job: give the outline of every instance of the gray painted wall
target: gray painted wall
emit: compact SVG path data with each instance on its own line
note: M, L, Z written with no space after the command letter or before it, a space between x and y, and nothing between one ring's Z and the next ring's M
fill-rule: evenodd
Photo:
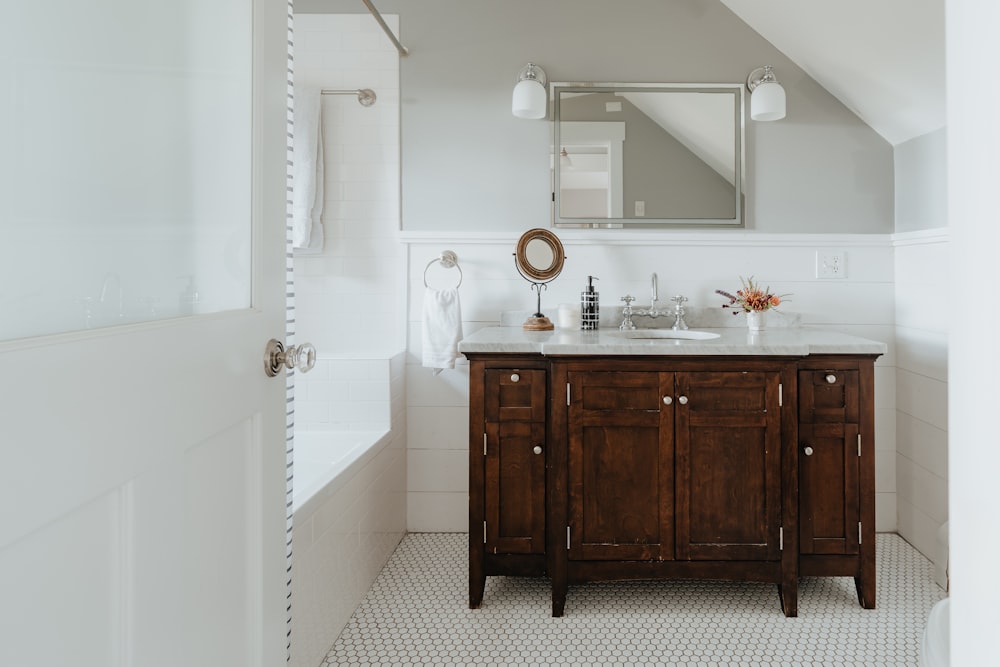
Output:
M635 218L635 201L642 200L645 204L645 218L704 218L733 219L736 213L735 187L675 138L626 99L608 93L573 97L562 102L560 111L561 121L601 119L606 102L619 102L623 109L611 115L607 119L625 122L626 132L623 153L624 191L624 218Z
M895 177L895 232L905 232L939 228L948 226L947 214L946 149L946 129L942 128L897 145L894 149Z
M541 65L551 81L703 82L728 83L744 81L751 68L771 63L788 94L788 115L782 122L747 124L748 227L769 232L826 232L885 233L893 231L893 148L806 74L716 0L622 0L614 3L603 0L378 0L380 12L400 15L400 37L411 53L400 64L402 180L402 226L405 231L517 231L550 224L549 122L518 120L510 114L511 93L518 70L529 60ZM295 0L296 12L367 13L358 0Z

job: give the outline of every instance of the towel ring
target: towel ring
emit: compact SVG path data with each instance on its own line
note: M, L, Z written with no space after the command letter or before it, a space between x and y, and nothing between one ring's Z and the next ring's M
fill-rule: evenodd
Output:
M427 280L427 272L434 263L439 262L445 268L457 268L459 275L458 282L455 286L456 290L461 285L463 278L463 274L461 268L458 264L457 260L457 256L452 250L444 250L438 258L432 259L426 266L423 275L424 286L429 287Z

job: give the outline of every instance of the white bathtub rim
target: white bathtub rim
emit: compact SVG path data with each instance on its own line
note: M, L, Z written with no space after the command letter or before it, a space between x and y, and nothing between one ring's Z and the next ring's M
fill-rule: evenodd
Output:
M390 429L363 431L324 431L317 429L309 429L307 433L339 437L350 436L364 439L367 445L354 452L352 456L342 461L330 479L326 479L321 483L313 484L306 494L296 494L294 478L294 449L293 452L293 519L308 517L323 505L325 501L346 485L354 475L377 456L382 450L392 442L392 434Z

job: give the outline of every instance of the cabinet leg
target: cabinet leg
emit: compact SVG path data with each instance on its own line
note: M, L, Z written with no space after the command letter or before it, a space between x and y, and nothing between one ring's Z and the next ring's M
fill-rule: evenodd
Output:
M559 597L553 592L552 611L552 617L556 618L564 616L565 596Z
M783 583L778 586L781 603L781 607L783 612L786 617L797 617L797 596L798 588L797 581Z
M553 580L552 587L552 617L562 617L564 613L565 602L567 595L567 584L564 582L560 584Z
M864 536L865 543L862 547L860 569L855 581L859 602L864 609L874 609L876 605L876 579L875 536L873 531Z
M469 586L469 609L478 609L481 605L483 599L486 579L482 558L470 557Z
M861 576L855 577L855 581L859 602L864 609L872 609L876 608L876 604L875 579L874 572L868 573L862 572Z
M485 582L485 577L482 577L477 580L470 579L470 594L469 609L477 609L481 606L484 594Z

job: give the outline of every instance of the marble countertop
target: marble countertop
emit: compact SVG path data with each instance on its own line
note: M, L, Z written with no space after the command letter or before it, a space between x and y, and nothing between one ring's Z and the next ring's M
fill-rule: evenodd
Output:
M885 354L887 350L885 343L834 331L804 327L788 328L775 328L753 333L744 328L707 328L698 330L719 334L719 337L706 340L689 340L629 338L617 329L603 329L588 331L558 329L544 332L526 331L519 327L486 327L465 337L459 344L460 353L530 353L548 356L573 355L647 355L670 356L694 355L763 356L803 356L811 354Z

